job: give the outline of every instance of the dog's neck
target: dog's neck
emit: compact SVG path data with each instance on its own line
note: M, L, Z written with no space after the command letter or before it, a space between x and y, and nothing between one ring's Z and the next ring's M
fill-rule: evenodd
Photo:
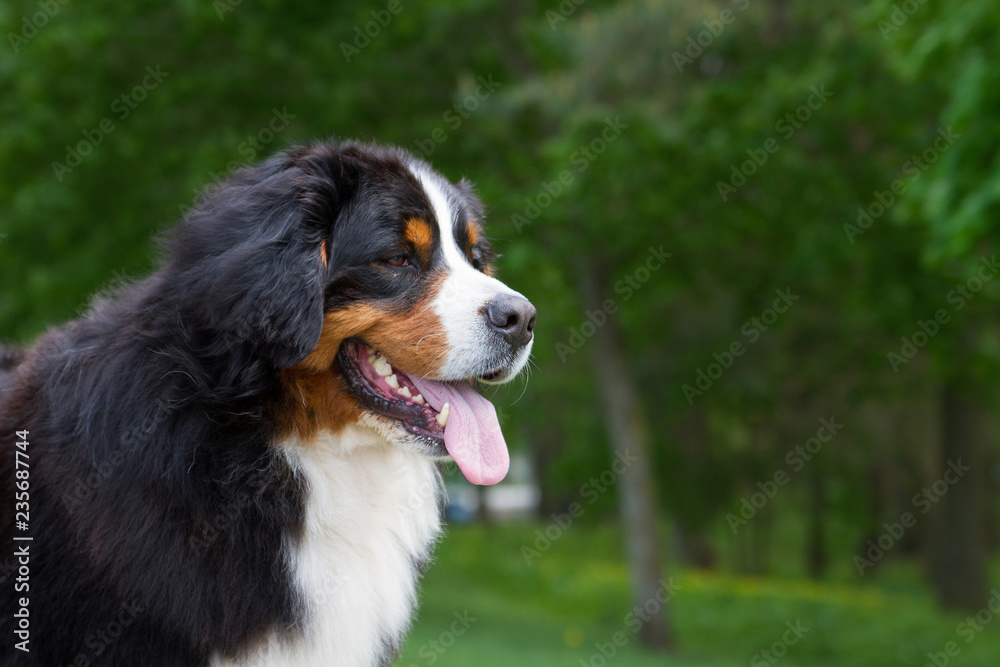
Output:
M388 664L408 627L415 606L417 581L441 528L440 508L444 490L436 467L430 459L386 443L370 429L351 425L335 436L324 432L309 442L279 443L297 474L301 475L306 485L305 521L302 537L287 547L290 570L303 602L302 626L294 637L276 635L240 665L283 667L314 665L354 665L364 667ZM235 664L217 661L218 666Z

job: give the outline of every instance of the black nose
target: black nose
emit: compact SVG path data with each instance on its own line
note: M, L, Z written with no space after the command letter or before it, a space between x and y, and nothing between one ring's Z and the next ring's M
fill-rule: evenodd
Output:
M521 297L511 297L503 296L495 299L488 305L486 316L489 325L495 329L515 348L522 347L531 341L536 320L536 309L528 300Z

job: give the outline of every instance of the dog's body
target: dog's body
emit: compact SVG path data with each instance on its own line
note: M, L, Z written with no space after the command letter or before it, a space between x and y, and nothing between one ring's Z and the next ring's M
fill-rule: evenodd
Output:
M435 461L451 455L471 482L494 483L506 473L506 453L492 407L473 391L468 381L503 382L517 375L529 356L535 311L525 299L488 275L492 255L480 229L482 211L467 185L450 185L426 164L401 151L346 143L295 149L241 173L202 203L169 238L164 266L149 278L96 301L87 316L49 332L28 350L0 350L0 569L2 607L0 665L302 666L371 667L390 663L410 622L419 578L440 528L441 485ZM15 493L31 512L26 526L15 522ZM14 445L26 430L28 475ZM23 629L30 653L12 647ZM29 609L27 622L12 617L21 606Z

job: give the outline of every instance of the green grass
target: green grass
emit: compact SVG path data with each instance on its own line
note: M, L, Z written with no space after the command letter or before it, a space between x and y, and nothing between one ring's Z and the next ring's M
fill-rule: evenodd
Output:
M965 616L939 614L911 567L901 566L858 583L819 583L801 579L759 579L691 571L670 573L681 588L668 604L681 650L669 658L642 650L626 620L628 614L627 573L620 555L620 537L616 530L575 525L528 566L520 549L535 542L536 525L506 525L497 527L453 526L438 548L437 559L424 577L420 614L397 663L399 667L434 665L441 667L568 667L618 665L626 667L768 665L766 660L752 660L762 650L781 640L787 622L799 622L810 630L774 665L920 667L928 662L927 653L942 651L948 641L955 641L961 652L947 663L959 667L995 667L1000 661L1000 618L988 624L969 642L955 630ZM617 631L628 642L605 664L596 645L609 643ZM456 622L456 615L470 619L464 623ZM914 584L900 587L900 580Z

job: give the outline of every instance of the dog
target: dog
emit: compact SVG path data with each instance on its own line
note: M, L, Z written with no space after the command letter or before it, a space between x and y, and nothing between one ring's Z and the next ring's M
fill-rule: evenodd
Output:
M521 372L531 355L536 310L526 298L493 277L496 256L482 228L484 211L469 182L451 183L421 160L400 149L353 142L297 146L231 176L163 237L159 268L148 277L95 298L85 316L44 333L31 347L0 351L0 564L3 576L0 665L61 666L367 667L392 663L414 612L417 583L441 529L443 490L438 463L452 459L470 483L493 484L504 478L510 461L495 409L473 386L507 383Z

